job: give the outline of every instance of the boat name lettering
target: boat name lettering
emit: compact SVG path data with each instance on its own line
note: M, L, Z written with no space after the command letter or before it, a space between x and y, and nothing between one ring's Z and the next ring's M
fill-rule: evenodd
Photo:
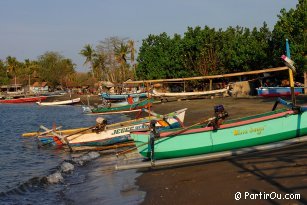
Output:
M264 131L265 127L263 126L264 127L260 127L252 128L252 127L248 129L240 130L234 130L233 132L234 136L248 134L257 133L255 134L259 135Z
M119 134L127 132L129 132L141 129L146 128L146 126L142 124L143 125L140 125L128 127L116 129L114 131L112 134L112 135Z

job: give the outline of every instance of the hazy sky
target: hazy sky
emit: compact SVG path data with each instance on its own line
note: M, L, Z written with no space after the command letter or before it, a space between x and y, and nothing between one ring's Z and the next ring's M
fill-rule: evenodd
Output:
M179 0L102 0L0 0L0 59L4 60L9 55L16 57L20 62L27 58L33 60L47 51L55 51L68 58L71 58L77 66L77 71L84 71L88 69L83 66L84 58L78 54L85 44L90 44L94 46L100 41L112 36L125 37L135 40L140 47L143 38L144 39L150 34L158 34L165 32L171 36L175 33L183 34L186 30L188 26L194 27L199 26L203 27L207 25L212 28L225 28L237 25L250 28L257 27L262 27L264 20L272 30L277 20L277 16L282 8L288 10L295 7L298 2L297 0Z

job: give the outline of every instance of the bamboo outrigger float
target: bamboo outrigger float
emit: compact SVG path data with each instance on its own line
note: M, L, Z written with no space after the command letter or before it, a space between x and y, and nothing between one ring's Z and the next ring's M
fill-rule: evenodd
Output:
M178 97L183 96L181 97L188 96L200 96L205 95L220 94L225 93L229 90L226 88L222 88L224 89L214 90L207 91L191 92L182 92L178 93L166 92L159 92L155 90L153 90L153 93L151 95L154 97Z

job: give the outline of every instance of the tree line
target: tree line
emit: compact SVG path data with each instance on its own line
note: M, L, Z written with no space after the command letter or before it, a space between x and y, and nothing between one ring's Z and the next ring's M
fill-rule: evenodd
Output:
M306 45L307 39L306 22L306 0L299 0L296 9L290 9L288 12L283 8L278 16L278 20L272 32L264 21L262 28L251 29L240 27L230 27L225 30L212 28L205 26L204 28L198 27L193 28L189 27L183 36L176 34L172 37L164 32L158 35L150 35L144 39L139 51L136 73L138 79L150 79L173 78L220 74L247 71L255 70L272 67L283 66L280 56L285 53L285 40L289 39L291 51L291 57L296 63L298 70L298 76L302 76L302 72L306 71Z
M0 60L0 84L5 85L11 84L12 79L17 78L19 83L26 85L31 82L38 81L46 81L53 87L60 85L64 87L73 79L75 72L74 68L75 66L71 59L66 58L58 53L56 52L47 52L40 56L39 56L37 60L31 60L27 59L23 61L18 61L15 57L9 56L4 60Z
M281 10L272 32L265 23L259 28L229 27L225 30L206 27L188 27L186 32L182 36L178 34L171 36L164 32L157 35L150 34L147 38L143 40L136 59L135 41L126 38L110 37L101 41L95 46L87 44L78 52L84 59L84 63L89 69L89 73L78 73L75 69L76 65L72 61L56 52L46 52L35 60L27 59L21 62L14 57L10 56L3 60L0 59L0 85L9 84L16 75L20 83L27 84L30 78L39 81L47 81L52 86L63 85L61 86L91 85L100 80L120 83L128 79L153 79L187 77L203 75L211 75L254 70L271 67L284 66L279 57L285 53L285 39L290 40L291 58L295 61L298 72L297 77L307 70L306 63L307 38L306 23L306 0L299 0L295 9Z

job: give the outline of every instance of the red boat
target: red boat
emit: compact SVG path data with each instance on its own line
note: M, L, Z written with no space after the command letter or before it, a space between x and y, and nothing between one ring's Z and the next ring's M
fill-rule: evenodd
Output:
M40 96L38 97L28 97L24 98L8 99L0 100L0 103L29 103L41 101L45 100L48 97L44 96Z

